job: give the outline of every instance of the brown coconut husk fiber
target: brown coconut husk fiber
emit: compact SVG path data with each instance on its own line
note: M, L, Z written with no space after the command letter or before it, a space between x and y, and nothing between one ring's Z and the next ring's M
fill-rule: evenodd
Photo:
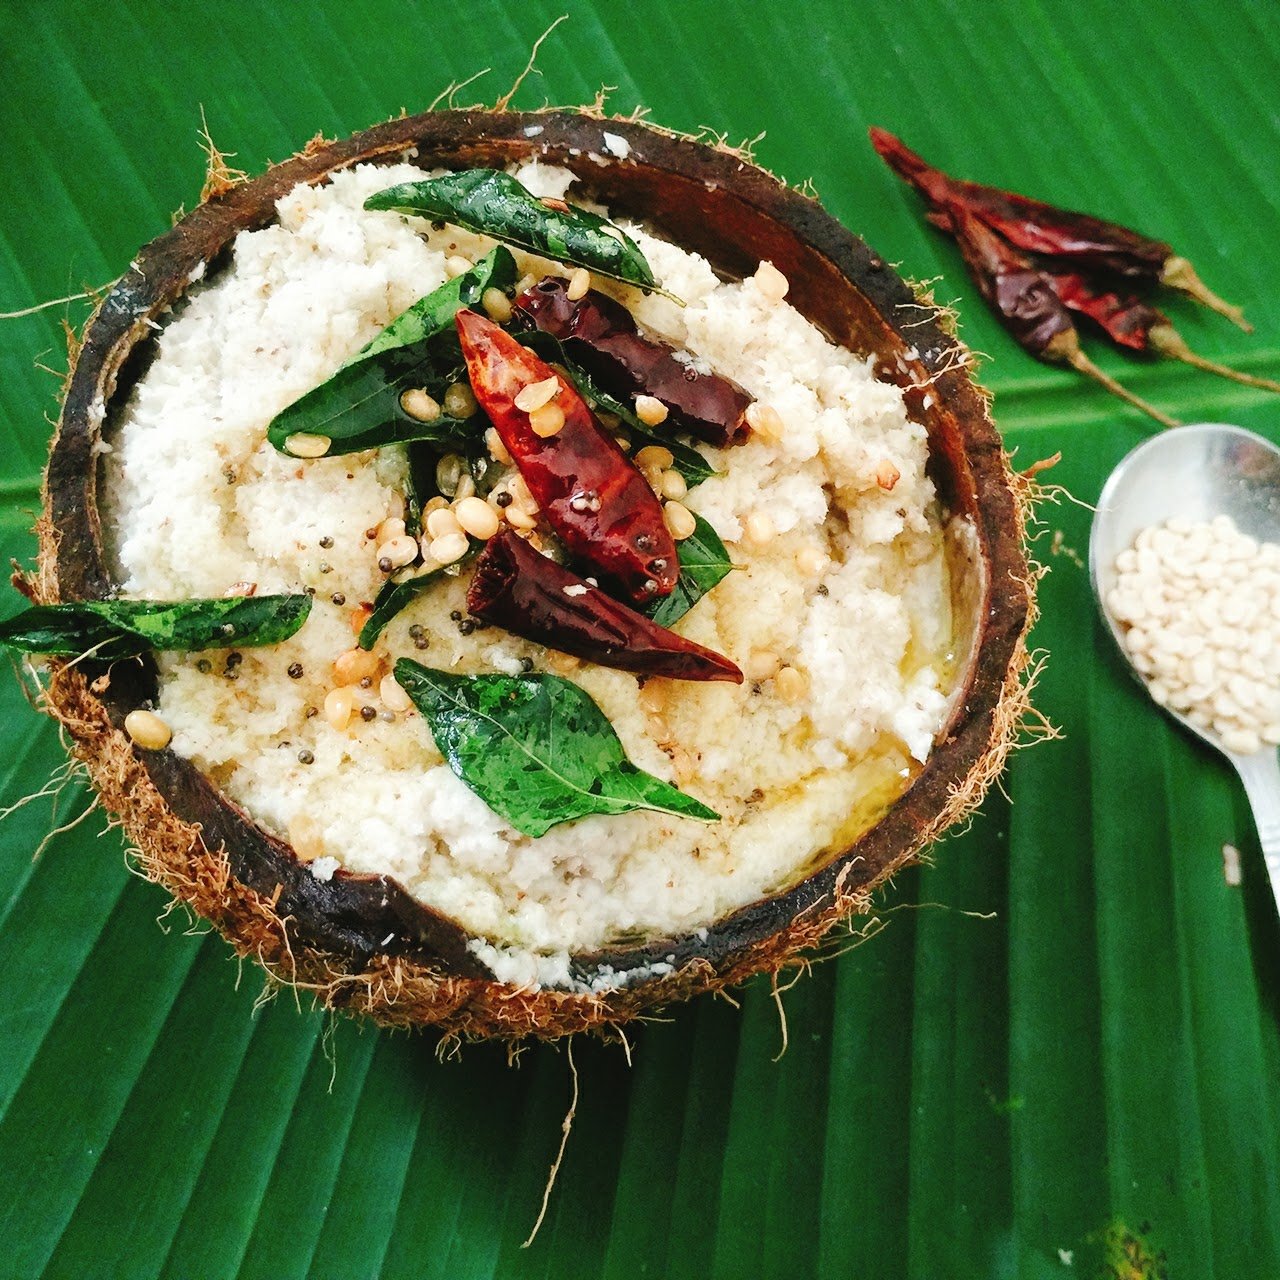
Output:
M123 715L155 693L150 663L50 662L42 697L133 846L138 869L215 927L277 982L310 993L324 1006L394 1026L434 1025L454 1037L555 1038L587 1030L607 1032L666 1003L733 986L759 972L777 976L799 964L842 923L868 911L874 890L979 804L1027 719L1033 667L1026 648L1036 577L1024 550L1032 481L1014 476L947 314L914 295L884 262L807 198L746 161L736 149L698 144L634 119L606 121L632 148L625 161L599 155L602 111L520 113L465 110L394 120L342 142L317 141L257 179L241 181L218 154L218 174L202 204L141 254L90 319L72 371L46 478L38 573L29 586L39 602L99 597L111 589L97 517L93 462L104 403L109 405L150 337L150 326L181 294L196 264L213 263L240 230L270 222L275 199L290 187L363 160L398 159L412 146L421 165L499 165L537 153L576 170L607 204L652 223L734 275L769 257L792 281L790 300L836 340L878 354L880 375L902 386L910 413L930 430L935 482L953 515L951 546L957 608L968 621L970 650L951 718L921 774L880 822L801 883L710 925L705 938L672 938L574 959L583 979L613 971L623 984L599 992L528 989L497 981L466 950L466 934L383 877L338 877L320 886L284 843L268 835L173 752L140 752L123 732Z

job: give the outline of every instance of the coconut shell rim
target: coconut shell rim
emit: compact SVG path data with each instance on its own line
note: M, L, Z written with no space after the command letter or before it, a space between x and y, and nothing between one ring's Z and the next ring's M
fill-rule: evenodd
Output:
M70 730L106 802L139 847L143 868L282 980L312 988L330 1005L357 1009L392 1024L431 1021L468 1035L554 1035L638 1016L649 1005L732 984L765 968L774 970L853 911L866 908L870 892L979 801L1000 767L1025 706L1026 633L1034 611L1033 576L1024 551L1024 502L987 409L987 396L969 379L967 351L882 260L816 203L733 153L633 121L604 121L588 113L439 111L392 121L339 142L314 145L256 179L225 188L144 249L91 318L72 372L48 468L37 595L46 600L104 595L110 585L102 560L94 491L95 408L110 400L126 356L151 333L146 320L160 313L185 289L196 262L210 263L238 230L270 222L276 198L293 185L360 162L394 159L413 146L523 147L596 176L602 127L627 141L631 155L608 164L643 165L686 180L720 183L824 257L872 304L909 357L888 373L916 396L913 417L929 416L919 388L934 391L936 408L959 421L976 494L971 514L987 574L975 660L956 716L916 780L879 822L830 863L785 892L741 908L696 934L577 958L578 976L641 974L605 993L527 990L498 981L466 951L467 933L418 903L387 877L342 877L364 896L357 910L333 909L310 871L187 763L169 752L139 753L121 731L123 716L145 684L126 680L100 700L80 671L57 669L46 695L50 709ZM154 792L162 808L143 825L129 818L142 789ZM237 858L245 842L277 872L275 884ZM174 785L200 802L183 815L169 804ZM375 899L392 909L370 928L361 913ZM651 976L654 961L671 969ZM220 885L213 897L198 885Z

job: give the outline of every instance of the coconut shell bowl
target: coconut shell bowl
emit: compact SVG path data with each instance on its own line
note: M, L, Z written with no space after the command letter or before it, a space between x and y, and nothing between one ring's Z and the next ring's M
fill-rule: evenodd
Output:
M110 811L118 816L146 874L219 929L237 951L260 962L276 980L310 991L327 1006L398 1026L427 1025L465 1037L553 1037L619 1025L650 1009L792 965L836 927L868 909L872 892L975 806L999 771L1025 704L1025 635L1034 607L1023 538L1023 499L965 352L940 314L916 295L888 264L818 205L736 154L635 123L560 112L441 111L392 121L337 143L318 143L255 179L225 187L141 251L95 312L75 361L47 470L34 596L42 603L104 597L112 591L96 502L99 435L153 351L154 326L204 271L216 271L237 233L271 223L277 200L298 182L317 183L348 165L409 159L423 168L502 167L534 156L574 171L594 199L703 255L727 278L748 275L767 258L790 280L789 302L836 343L875 358L876 376L902 386L909 415L929 431L931 477L943 502L958 651L948 716L927 762L902 795L851 847L839 850L788 890L745 906L700 931L572 958L582 990L524 989L499 981L470 953L464 929L416 901L392 879L340 872L325 883L187 761L169 750L142 751L124 734L123 717L157 692L151 663L117 663L105 689L93 661L50 663L45 697ZM604 129L628 143L621 159L601 142ZM594 975L615 975L607 990L591 990Z

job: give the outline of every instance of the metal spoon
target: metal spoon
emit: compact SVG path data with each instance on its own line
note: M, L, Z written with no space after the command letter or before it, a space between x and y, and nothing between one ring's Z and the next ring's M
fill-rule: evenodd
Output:
M1221 424L1186 425L1151 438L1130 452L1112 472L1100 495L1091 530L1089 556L1092 587L1101 612L1126 663L1131 661L1122 641L1123 630L1109 612L1106 601L1116 579L1115 561L1143 528L1177 517L1200 523L1223 514L1230 516L1240 530L1262 541L1280 542L1280 448L1242 428ZM1280 762L1273 746L1248 754L1228 751L1214 731L1200 729L1170 707L1163 709L1181 724L1227 757L1241 778L1253 813L1273 890L1280 908Z

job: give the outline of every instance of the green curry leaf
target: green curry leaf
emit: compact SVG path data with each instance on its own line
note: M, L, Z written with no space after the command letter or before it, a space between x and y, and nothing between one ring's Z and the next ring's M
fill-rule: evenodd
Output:
M470 269L448 281L415 303L388 324L386 328L347 362L347 366L376 357L387 351L416 345L451 327L457 311L463 307L473 307L479 304L485 291L493 287L507 292L514 287L517 275L515 260L506 248L498 246L478 261Z
M268 439L278 450L288 453L288 437L298 434L329 438L328 457L390 444L426 441L445 447L475 435L482 418L461 420L443 415L426 423L407 414L399 403L402 392L411 387L434 387L442 392L448 374L460 361L452 322L460 307L478 305L487 288L511 289L515 281L515 261L501 245L469 269L413 304L327 380L284 409L268 426Z
M630 439L630 451L633 455L645 446L656 445L666 448L673 456L672 466L684 479L687 487L691 489L711 477L719 474L696 448L675 440L671 436L655 433L637 422L628 424L628 435Z
M132 656L151 650L183 651L259 646L279 643L295 633L306 619L313 603L310 596L304 594L206 599L172 602L128 600L86 601L33 607L0 625L0 642L25 652L57 656L74 656L93 651L95 656L110 659Z
M497 169L469 169L435 178L392 186L366 199L365 209L386 210L446 221L567 264L586 267L601 275L660 293L653 272L638 245L608 221L579 207L554 209L525 189L515 178Z
M722 580L734 566L723 543L710 524L702 516L695 516L695 529L692 535L677 544L680 571L676 586L670 594L645 611L654 622L669 628Z
M362 628L358 638L358 646L369 651L390 621L424 591L430 588L451 566L437 565L414 576L398 581L388 580L380 589L375 599L372 612ZM484 545L482 541L470 538L468 552L454 564L463 564L470 560Z
M402 658L395 666L395 676L426 720L438 747L457 776L491 808L525 835L540 837L553 826L591 814L619 814L640 808L705 821L716 821L719 815L702 803L629 762L617 735L595 702L579 687L554 675L451 675Z

